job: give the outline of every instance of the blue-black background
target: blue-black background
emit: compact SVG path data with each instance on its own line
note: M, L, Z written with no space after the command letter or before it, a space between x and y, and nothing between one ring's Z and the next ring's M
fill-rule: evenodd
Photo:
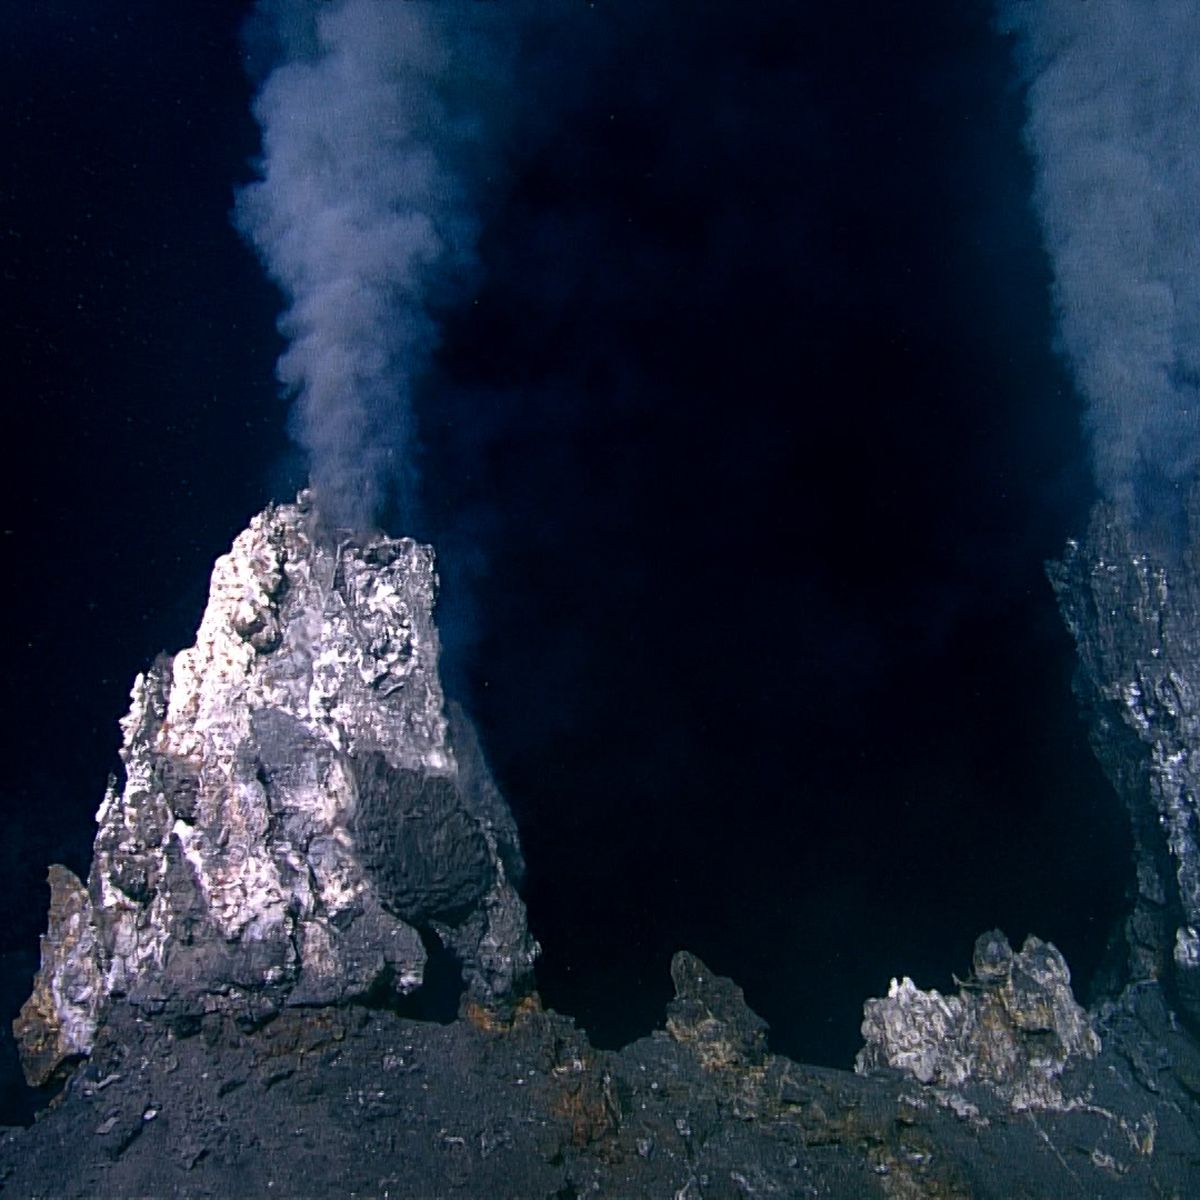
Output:
M525 839L531 924L545 947L539 977L544 999L614 1046L661 1023L671 951L686 946L742 984L780 1050L812 1062L849 1065L863 1001L901 973L942 988L967 969L974 935L992 926L1055 940L1084 984L1120 911L1128 873L1123 815L1092 760L1068 689L1073 660L1041 567L1083 523L1091 497L1076 395L1053 353L1048 271L1031 205L1021 97L984 3L891 4L559 3L561 32L529 49L514 81L514 120L493 192L481 197L483 279L475 300L448 314L436 371L420 398L422 508L397 530L435 539L442 556L447 681L469 704ZM273 369L279 299L228 222L234 184L249 179L257 138L237 35L244 3L5 2L0 58L0 385L3 389L3 745L0 928L9 1009L24 997L47 901L45 865L60 859L82 874L132 675L157 652L191 642L212 562L251 515L295 481Z

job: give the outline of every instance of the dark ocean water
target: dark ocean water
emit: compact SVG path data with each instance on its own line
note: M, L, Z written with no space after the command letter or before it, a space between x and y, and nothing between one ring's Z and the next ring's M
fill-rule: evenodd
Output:
M900 973L941 988L968 968L973 937L992 926L1055 940L1082 981L1097 963L1127 882L1124 819L1087 749L1068 689L1073 662L1041 566L1082 525L1091 498L1075 396L1053 355L1048 286L1020 139L1021 99L982 5L935 5L918 24L884 3L848 13L702 4L684 21L667 5L579 8L557 42L531 48L503 179L482 202L484 274L476 302L447 313L437 371L420 400L422 508L405 522L441 548L447 680L469 704L524 836L531 924L545 947L539 979L547 1003L577 1016L602 1044L618 1044L661 1023L671 951L685 946L743 985L780 1049L811 1061L845 1066L856 1050L860 1002ZM31 949L43 924L45 862L58 858L82 872L131 677L159 650L186 646L200 615L210 564L255 510L296 482L272 375L277 299L226 218L256 143L235 37L239 4L185 14L140 2L22 12L2 53L8 179L1 222L8 432L4 473L6 723L3 926L7 949Z

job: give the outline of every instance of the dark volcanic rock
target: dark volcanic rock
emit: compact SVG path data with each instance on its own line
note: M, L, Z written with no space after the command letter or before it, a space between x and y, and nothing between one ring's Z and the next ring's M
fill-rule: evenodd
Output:
M667 1008L667 1030L676 1041L690 1045L705 1067L748 1067L760 1065L765 1059L767 1046L767 1024L746 1006L742 991L733 981L715 975L695 956L687 952L678 952L671 962L671 973L677 996Z
M1069 543L1062 561L1047 568L1064 616L1079 649L1076 691L1089 718L1092 746L1129 811L1135 849L1136 893L1123 933L1128 980L1162 979L1183 1013L1200 1027L1200 614L1199 492L1192 502L1192 533L1184 551L1167 556L1148 553L1135 534L1110 506L1097 506L1086 541Z
M542 1010L529 995L505 1019L476 1006L447 1026L362 1007L286 1008L258 1029L246 1030L227 1013L210 1013L186 1034L128 1004L110 1008L90 1055L53 1109L30 1129L0 1135L0 1180L11 1195L82 1198L139 1196L204 1198L351 1195L409 1198L683 1197L716 1200L763 1196L893 1200L897 1197L977 1198L1190 1196L1200 1161L1194 1091L1200 1061L1152 987L1107 1010L1101 1020L1104 1047L1095 1060L1082 1059L1069 1104L1015 1108L997 1089L967 1079L954 1088L923 1084L905 1071L877 1068L863 1075L802 1067L765 1051L762 1022L744 1006L738 989L686 954L672 966L679 993L670 1008L669 1029L614 1053L595 1050L569 1020Z
M475 819L462 804L456 779L415 770L392 767L383 755L376 753L362 757L355 763L356 805L351 830L358 857L371 875L385 908L411 923L425 924L434 919L454 920L465 916L477 905L495 880L488 845Z

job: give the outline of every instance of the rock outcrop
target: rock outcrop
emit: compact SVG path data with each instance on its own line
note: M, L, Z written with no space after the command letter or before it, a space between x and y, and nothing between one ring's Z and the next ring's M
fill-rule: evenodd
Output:
M1015 1109L1069 1109L1076 1100L1063 1087L1064 1071L1096 1058L1102 1046L1086 1011L1074 1000L1067 963L1055 947L1034 937L1027 938L1020 952L1015 954L1003 933L994 930L977 939L971 975L952 998L918 989L910 978L892 982L887 998L866 1001L862 1031L866 1042L855 1063L860 1073L886 1066L907 1071L923 1084L932 1084L949 1094L966 1083L985 1085Z
M465 717L445 704L438 674L439 641L432 614L437 583L432 550L409 539L331 540L321 534L303 494L297 504L269 508L253 520L213 570L209 601L193 646L138 675L123 728L124 787L111 784L101 806L87 891L60 867L52 876L55 898L35 992L16 1023L27 1075L36 1084L88 1049L107 1006L117 999L185 1026L219 1010L253 1026L288 1006L316 1006L419 989L430 945L441 945L458 958L472 1002L503 1009L528 988L536 951L515 886L522 866L515 824L491 781Z
M1062 561L1048 565L1049 575L1080 656L1075 687L1089 721L1092 746L1128 810L1134 843L1136 891L1123 931L1125 980L1163 980L1183 1013L1200 1026L1200 544L1200 493L1191 505L1191 534L1182 551L1148 553L1137 535L1111 506L1097 506L1085 542L1069 542Z

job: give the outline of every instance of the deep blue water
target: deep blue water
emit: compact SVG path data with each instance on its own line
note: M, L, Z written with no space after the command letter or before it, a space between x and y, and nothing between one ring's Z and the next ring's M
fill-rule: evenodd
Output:
M860 1002L900 973L943 988L967 968L974 935L993 926L1055 940L1081 980L1096 965L1127 881L1124 820L1089 753L1069 694L1071 654L1041 566L1082 523L1091 499L1074 395L1053 354L1048 275L1030 205L1019 93L981 5L937 4L916 23L887 3L843 13L774 2L753 6L603 8L531 55L497 190L481 198L483 278L476 302L447 313L437 371L420 401L422 509L405 520L442 551L447 679L471 707L525 839L531 924L546 948L539 978L547 1003L576 1015L603 1044L617 1044L661 1022L670 952L685 946L742 983L782 1051L843 1066L856 1050ZM246 178L256 136L236 48L237 3L189 14L139 2L23 11L1 53L7 172L0 227L9 427L4 487L6 720L3 939L29 950L42 926L48 859L83 870L132 675L156 652L190 642L212 560L258 507L296 481L272 376L277 298L227 222L234 182Z

